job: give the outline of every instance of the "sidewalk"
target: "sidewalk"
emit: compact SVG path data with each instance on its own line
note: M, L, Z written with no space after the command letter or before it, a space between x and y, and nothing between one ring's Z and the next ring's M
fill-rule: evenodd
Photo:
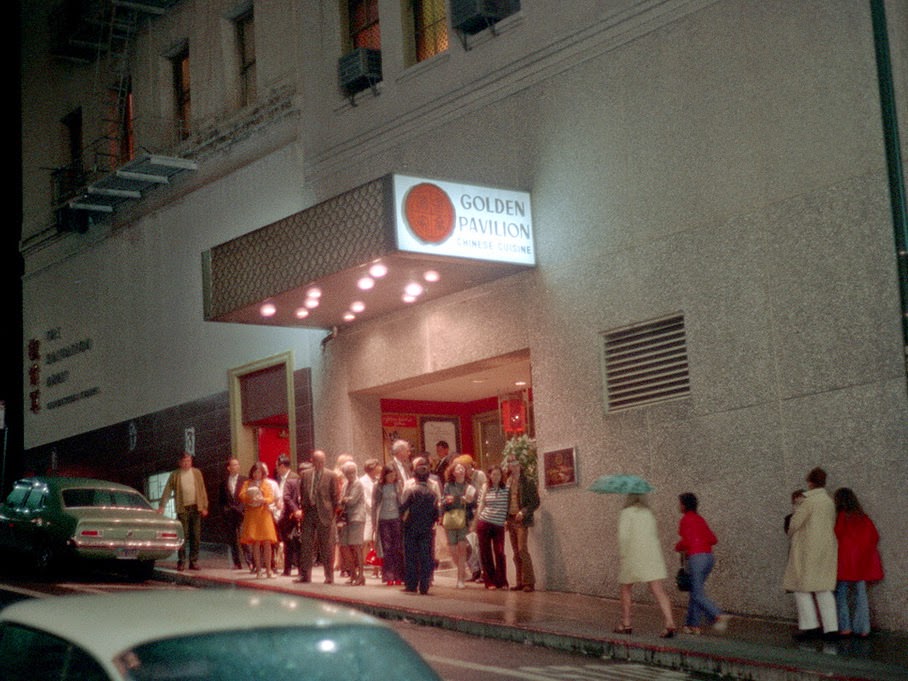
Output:
M790 622L735 616L724 635L705 630L703 636L679 635L672 639L660 640L661 619L656 606L634 604L634 635L611 634L619 618L619 601L571 593L486 591L480 584L468 584L466 589L456 589L454 572L448 568L437 571L432 589L426 597L405 593L398 587L389 587L368 576L366 586L346 586L336 573L334 585L323 584L321 567L313 568L313 583L301 584L288 577L258 579L247 571L233 570L227 556L213 547L202 555L200 571L176 572L174 561L159 562L156 575L174 582L261 589L302 595L352 607L384 619L400 619L491 638L519 641L564 650L582 651L607 658L732 678L759 681L781 681L830 679L856 681L905 681L908 677L908 634L879 632L866 639L847 639L832 643L816 642L796 643L791 636L795 626ZM683 610L675 614L677 623L683 622Z

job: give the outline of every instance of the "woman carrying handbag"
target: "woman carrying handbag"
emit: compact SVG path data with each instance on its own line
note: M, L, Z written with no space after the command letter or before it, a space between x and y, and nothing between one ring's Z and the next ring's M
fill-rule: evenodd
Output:
M697 513L698 501L696 495L690 492L679 495L679 509L682 514L678 531L680 538L674 549L682 555L682 563L690 576L688 608L683 632L696 635L701 633L701 624L705 621L712 623L714 629L720 632L726 629L730 616L722 613L720 608L705 594L705 582L714 565L714 557L711 549L718 541L704 518Z

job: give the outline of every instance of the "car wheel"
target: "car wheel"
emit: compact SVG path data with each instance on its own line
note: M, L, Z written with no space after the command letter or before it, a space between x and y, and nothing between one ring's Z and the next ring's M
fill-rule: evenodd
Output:
M154 573L155 561L153 560L142 560L131 565L129 572L131 578L137 581L144 581L152 578Z
M57 552L51 544L43 543L37 547L33 555L33 560L34 566L39 575L45 576L53 574L59 565L59 557Z

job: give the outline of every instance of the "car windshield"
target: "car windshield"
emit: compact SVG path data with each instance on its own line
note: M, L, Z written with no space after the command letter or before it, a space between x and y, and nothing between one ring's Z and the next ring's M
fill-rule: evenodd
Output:
M63 505L68 508L79 507L109 507L143 509L150 509L151 507L145 498L137 492L133 492L126 490L99 488L72 488L62 490Z
M182 681L246 681L250 679L326 681L372 681L376 679L439 680L438 676L393 630L372 626L344 626L340 627L288 627L221 632L157 641L138 647L119 656L116 661L125 677L133 681L158 681L178 679Z

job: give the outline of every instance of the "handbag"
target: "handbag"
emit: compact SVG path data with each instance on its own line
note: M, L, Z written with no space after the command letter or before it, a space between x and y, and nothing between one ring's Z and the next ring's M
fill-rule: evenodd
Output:
M691 580L690 573L683 567L678 569L676 576L676 584L679 591L685 592L689 592L691 588Z
M466 525L466 511L462 508L455 508L444 512L442 524L445 530L456 530L463 529Z
M378 567L383 565L383 559L379 556L374 548L368 551L365 558L365 564Z

